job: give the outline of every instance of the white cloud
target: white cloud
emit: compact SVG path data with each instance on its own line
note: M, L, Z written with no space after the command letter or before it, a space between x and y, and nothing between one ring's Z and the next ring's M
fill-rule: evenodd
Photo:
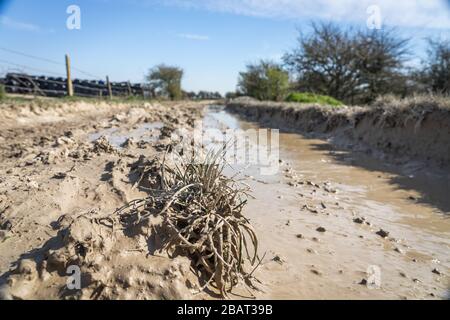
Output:
M20 30L24 31L37 32L41 31L41 28L38 26L33 24L17 21L8 17L4 16L0 16L0 25L12 29Z
M190 40L201 41L206 41L210 40L209 36L204 35L192 34L188 34L184 33L182 34L177 34L178 37Z
M392 26L450 29L450 6L446 0L331 0L317 0L313 1L307 0L152 0L153 3L162 3L166 5L228 13L251 16L290 19L312 19L317 18L328 19L336 21L357 22L365 23L368 17L366 10L369 6L376 5L380 6L383 21Z

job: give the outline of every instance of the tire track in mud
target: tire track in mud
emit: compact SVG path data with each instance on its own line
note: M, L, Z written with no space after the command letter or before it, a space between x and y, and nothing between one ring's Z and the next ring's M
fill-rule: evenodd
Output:
M324 141L305 138L293 133L280 133L280 173L275 177L266 177L258 175L258 168L250 167L246 172L247 181L252 187L255 199L250 200L245 212L256 228L267 253L266 258L257 274L266 281L265 292L260 294L259 298L304 299L400 299L426 299L447 298L450 285L448 276L449 268L450 226L444 212L435 207L418 203L412 200L414 192L410 190L402 190L388 182L394 174L385 172L378 165L378 170L368 171L356 165L355 161L378 161L372 158L346 152L346 156L353 160L344 164L334 160L333 153L338 151ZM245 121L214 107L206 122L211 122L213 127L221 126L242 129L258 129L258 124ZM373 272L380 272L381 285L374 283Z

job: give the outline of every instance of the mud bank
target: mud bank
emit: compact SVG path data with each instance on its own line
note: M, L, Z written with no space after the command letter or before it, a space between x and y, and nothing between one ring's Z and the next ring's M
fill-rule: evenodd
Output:
M323 106L288 103L259 102L247 101L233 101L227 104L227 111L240 114L249 120L258 122L270 127L288 131L294 131L322 138L330 138L334 144L344 147L363 150L381 157L389 156L394 157L399 162L406 161L412 158L429 161L446 167L450 162L450 102L441 99L427 98L423 97L401 101L393 99L386 99L378 101L372 106L364 107L352 107L332 108Z

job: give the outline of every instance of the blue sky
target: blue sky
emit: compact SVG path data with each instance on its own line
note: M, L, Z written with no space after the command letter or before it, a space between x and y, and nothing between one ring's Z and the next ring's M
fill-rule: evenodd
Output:
M47 59L61 64L37 60L0 49L0 73L18 69L35 74L42 74L41 70L52 74L64 74L64 53L70 53L75 77L88 78L85 71L93 78L103 78L108 74L113 81L125 81L142 82L146 71L152 66L159 63L175 64L185 69L184 89L197 91L201 89L225 92L235 89L238 73L245 68L245 64L263 58L279 60L282 54L294 46L298 28L306 30L311 20L333 21L340 24L366 27L367 9L370 5L378 5L384 26L395 26L405 36L412 38L412 48L419 57L424 55L424 38L431 36L445 38L450 38L450 1L446 0L333 0L177 0L53 0L0 0L0 48L12 50ZM70 30L66 29L67 7L74 4L81 8L81 30Z

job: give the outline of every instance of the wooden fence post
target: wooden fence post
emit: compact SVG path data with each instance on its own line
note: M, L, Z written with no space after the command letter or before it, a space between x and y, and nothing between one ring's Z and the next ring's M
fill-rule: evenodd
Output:
M131 96L133 95L130 81L127 82L128 91L128 95Z
M106 78L107 84L107 86L109 97L111 100L113 96L111 84L109 80L109 76L107 76Z
M73 88L71 77L70 59L69 55L66 54L65 57L66 66L67 80L67 95L70 97L72 97L74 93Z

